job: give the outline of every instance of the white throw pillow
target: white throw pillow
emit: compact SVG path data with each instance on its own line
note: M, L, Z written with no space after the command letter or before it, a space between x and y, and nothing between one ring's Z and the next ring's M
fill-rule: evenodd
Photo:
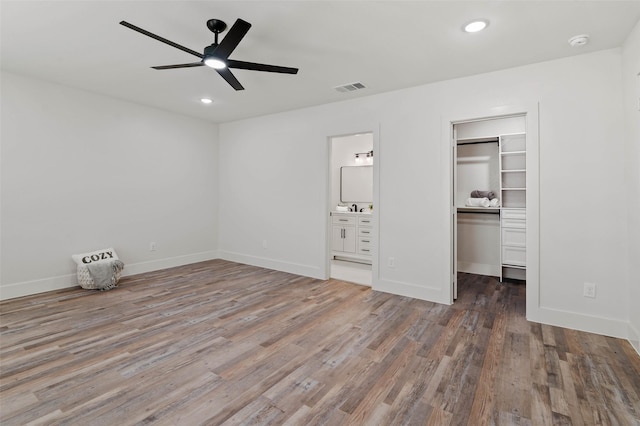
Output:
M99 250L87 253L81 254L72 255L72 258L79 266L84 265L91 263L106 262L113 260L119 260L117 254L113 248L108 248Z

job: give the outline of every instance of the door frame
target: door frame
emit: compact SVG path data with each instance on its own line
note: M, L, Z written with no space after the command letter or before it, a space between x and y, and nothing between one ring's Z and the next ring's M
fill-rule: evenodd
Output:
M373 160L373 202L374 208L372 214L374 222L373 229L374 233L371 259L372 277L371 287L376 286L379 280L379 225L380 195L379 191L380 185L380 165L381 161L379 135L379 122L372 123L362 126L353 130L349 129L343 129L340 131L326 136L326 151L327 155L325 159L327 178L326 182L325 207L325 212L326 217L325 224L324 278L329 280L331 269L332 226L330 213L334 206L331 205L332 177L332 166L331 162L332 154L332 142L334 138L349 136L359 134L372 133L374 155Z
M443 298L453 304L457 281L455 274L456 266L456 249L455 238L457 214L455 207L454 178L455 168L453 164L455 160L454 151L455 142L454 137L454 125L467 122L480 121L519 115L525 115L525 126L527 148L526 165L526 184L527 188L526 199L526 211L527 219L526 242L527 281L526 288L526 316L528 320L536 321L539 316L540 296L540 261L539 250L540 236L539 157L539 103L526 103L526 104L470 109L462 107L458 110L450 112L442 117L442 150L444 163L443 179L447 183L446 200L446 217L445 222L450 232L445 233L447 240L442 243L449 253L446 274L449 278L449 285L445 285Z

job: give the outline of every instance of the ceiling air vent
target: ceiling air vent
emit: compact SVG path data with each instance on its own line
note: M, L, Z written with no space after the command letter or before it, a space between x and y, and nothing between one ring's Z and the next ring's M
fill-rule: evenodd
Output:
M366 88L366 87L363 83L359 82L353 82L355 83L351 83L339 86L334 87L335 90L342 93L351 92L362 89Z

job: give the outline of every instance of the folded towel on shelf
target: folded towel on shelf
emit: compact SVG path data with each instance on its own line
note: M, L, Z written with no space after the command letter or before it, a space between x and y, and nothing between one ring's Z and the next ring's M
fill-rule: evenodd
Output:
M489 199L485 197L483 198L479 198L471 197L473 198L468 198L466 202L466 206L473 207L490 207L491 203Z
M349 211L349 207L345 206L337 206L336 209L337 212L347 212Z
M492 191L487 191L475 190L471 192L470 197L473 198L486 198L490 200L496 198L496 194Z
M490 200L490 207L498 207L499 205L499 200L498 198L494 198Z

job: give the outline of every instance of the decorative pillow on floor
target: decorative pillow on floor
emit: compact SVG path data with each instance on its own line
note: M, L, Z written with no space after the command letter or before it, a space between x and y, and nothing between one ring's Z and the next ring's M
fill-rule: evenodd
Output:
M104 249L82 254L72 255L72 259L77 263L77 277L78 283L82 288L89 289L106 289L98 286L95 282L89 270L88 265L97 266L96 264L104 263L111 264L116 260L120 264L117 254L113 248ZM119 281L122 270L122 266L118 265L118 267L114 267L114 280L113 287Z

